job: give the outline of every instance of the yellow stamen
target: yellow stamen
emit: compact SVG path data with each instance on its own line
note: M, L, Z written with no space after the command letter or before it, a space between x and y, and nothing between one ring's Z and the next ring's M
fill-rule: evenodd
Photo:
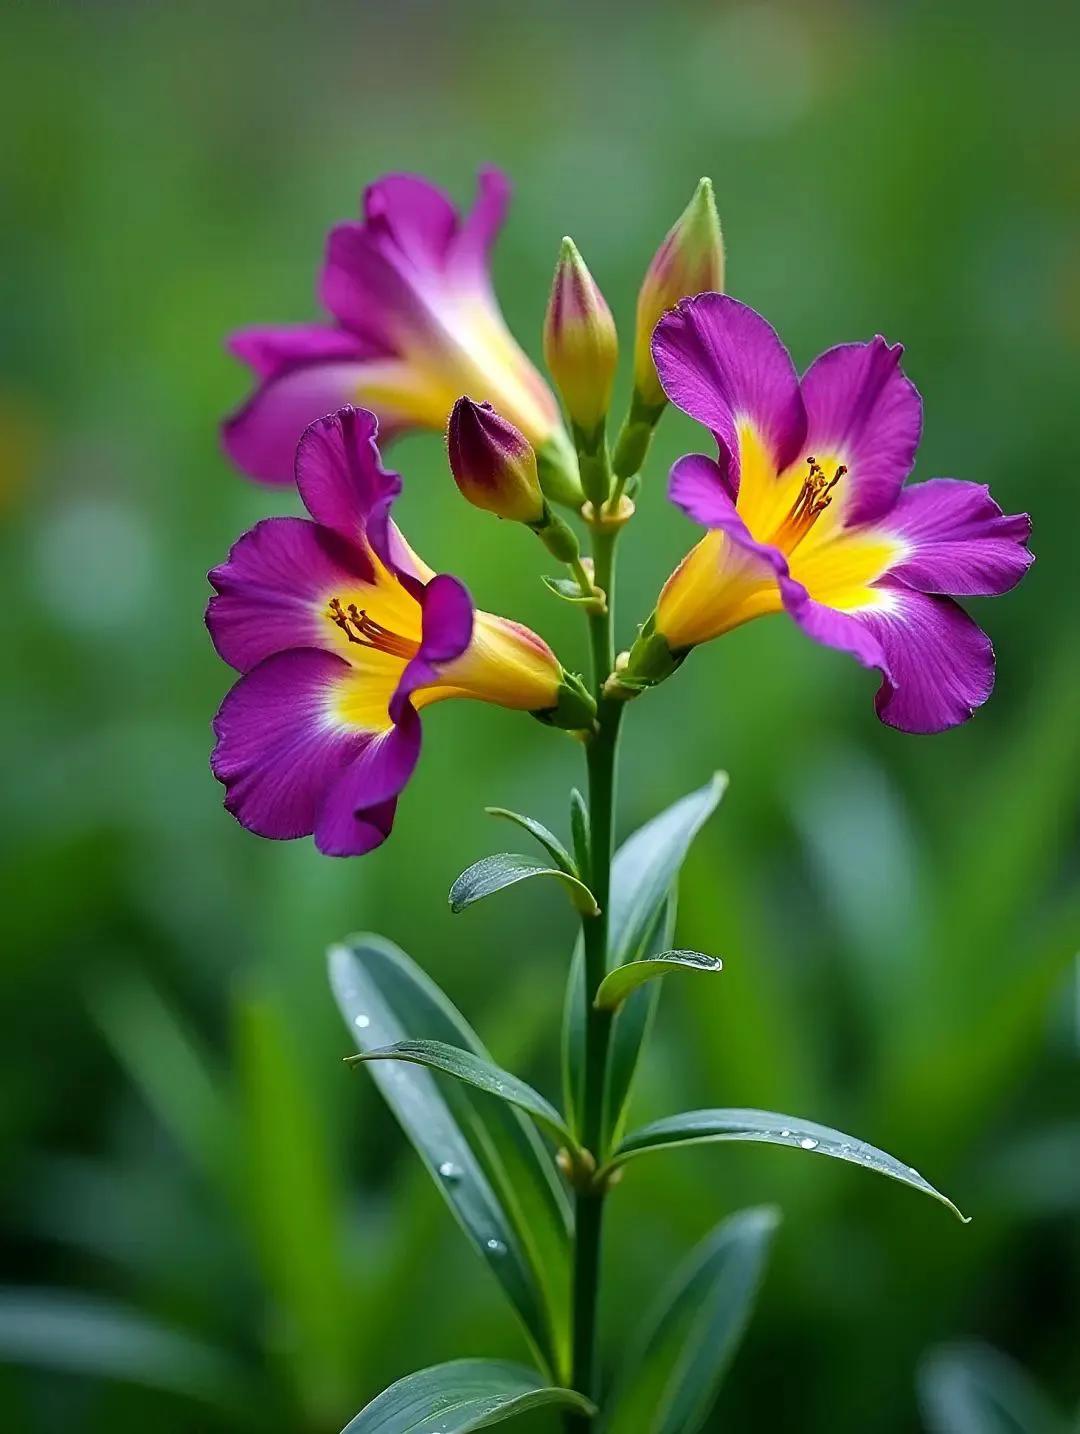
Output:
M352 602L345 610L339 598L335 597L330 600L328 615L330 619L345 635L349 642L364 646L407 660L415 656L419 649L419 643L403 637L372 619L365 610L359 609Z
M814 456L808 456L809 473L790 512L777 529L770 541L786 554L791 554L810 530L819 516L832 501L832 491L848 470L844 464L839 465L831 479L827 477Z

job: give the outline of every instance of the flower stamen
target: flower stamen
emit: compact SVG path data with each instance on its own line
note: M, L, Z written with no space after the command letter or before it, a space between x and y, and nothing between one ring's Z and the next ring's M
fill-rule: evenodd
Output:
M415 656L419 649L419 643L401 636L371 618L366 611L351 603L346 609L336 596L329 603L328 617L345 635L350 643L365 646L407 660Z
M846 465L839 464L832 478L828 478L814 456L808 456L806 460L810 470L791 510L774 534L772 542L786 553L791 553L808 533L819 516L832 501L832 491L848 470Z

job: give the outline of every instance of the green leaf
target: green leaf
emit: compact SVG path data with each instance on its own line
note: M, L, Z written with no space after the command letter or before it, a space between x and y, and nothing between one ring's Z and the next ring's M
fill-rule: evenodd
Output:
M727 784L727 775L719 771L701 788L681 799L632 835L617 852L613 861L609 918L610 969L641 959L651 959L672 945L675 917L674 882L695 835L719 803ZM634 992L614 1017L606 1099L605 1125L609 1141L617 1140L624 1124L626 1107L641 1048L656 1008L660 988L653 986ZM580 938L571 965L564 1009L562 1051L565 1107L575 1129L580 1111L584 1040L584 959Z
M534 818L497 806L485 807L486 814L504 818L515 823L531 834L550 855L558 867L568 875L575 878L579 877L579 870L574 860L556 836L545 826Z
M378 1047L347 1059L352 1064L388 1060L405 1061L440 1071L509 1102L549 1128L560 1140L572 1143L572 1138L559 1112L543 1096L521 1079L465 1050L436 1041L404 1040L385 1047Z
M727 774L719 771L703 787L681 799L632 835L616 854L612 872L612 895L609 915L610 969L639 958L660 907L676 879L694 837L717 806L727 786Z
M778 1222L778 1213L769 1207L742 1211L726 1219L700 1244L676 1274L627 1350L600 1428L601 1434L693 1434L702 1427L714 1402L723 1377L747 1325L761 1279L771 1238Z
M912 1167L904 1164L882 1150L822 1125L777 1113L752 1109L722 1108L686 1112L656 1121L630 1134L622 1143L610 1162L609 1168L614 1168L637 1156L660 1149L702 1143L741 1141L781 1145L843 1160L877 1172L930 1196L944 1205L966 1224L967 1219L949 1199L929 1183Z
M62 1290L21 1287L0 1288L0 1363L29 1365L180 1394L239 1413L250 1395L234 1366L221 1352L178 1330L159 1323L139 1312L108 1301Z
M591 1403L572 1390L549 1386L533 1371L510 1362L478 1359L462 1359L438 1365L407 1375L381 1393L345 1427L341 1434L463 1434L488 1427L543 1406L558 1406L588 1415L595 1411Z
M576 580L568 578L554 578L544 575L541 580L550 592L564 601L579 605L596 605L598 600L594 594L582 594L580 585Z
M720 958L689 950L669 950L650 958L630 962L609 972L601 984L594 1003L598 1009L616 1010L631 993L646 982L680 971L715 972L723 970Z
M516 1310L543 1363L563 1379L569 1359L569 1200L551 1157L534 1126L511 1105L457 1081L440 1086L430 1072L401 1061L374 1063L371 1075L464 1230ZM409 1039L430 1039L467 1050L486 1062L490 1057L462 1016L433 982L393 944L373 935L360 935L330 949L330 981L344 1020L361 1053Z
M511 885L536 877L554 877L564 885L575 907L585 915L597 915L599 909L591 892L581 881L558 868L540 866L528 858L516 853L500 853L482 859L463 871L452 885L449 895L451 910L456 914L473 904Z
M919 1375L920 1402L930 1434L1069 1434L1069 1422L1047 1399L1024 1371L1011 1360L988 1346L974 1344L951 1346L936 1351L924 1362Z
M570 820L573 846L578 873L588 873L591 869L590 819L587 805L582 793L576 788L572 788L570 800Z

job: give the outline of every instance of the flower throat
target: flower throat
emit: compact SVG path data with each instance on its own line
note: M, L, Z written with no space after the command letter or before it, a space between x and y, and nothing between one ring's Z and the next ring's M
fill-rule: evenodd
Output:
M415 656L419 649L419 644L402 636L372 619L364 609L358 609L354 602L344 607L339 598L335 597L330 600L328 617L345 635L350 642L408 660Z
M832 502L832 491L848 470L846 465L839 464L832 478L828 478L814 456L808 456L806 461L810 470L791 510L774 534L772 541L786 553L792 552L805 537L823 511Z

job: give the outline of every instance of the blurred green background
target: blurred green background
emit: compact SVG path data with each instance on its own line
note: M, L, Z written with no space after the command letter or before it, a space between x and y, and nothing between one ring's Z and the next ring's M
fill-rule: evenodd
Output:
M1077 350L1080 345L1077 10L1036 4L425 4L342 6L21 5L5 14L0 291L0 625L4 634L0 1162L4 1171L0 1399L11 1431L332 1431L399 1373L455 1354L524 1354L515 1326L365 1076L341 1067L348 1043L325 986L323 948L351 928L381 930L423 963L476 1025L497 1059L556 1094L558 1016L573 924L544 891L520 890L451 920L444 894L460 867L506 842L481 809L496 801L564 828L563 792L581 775L579 749L533 722L461 703L431 713L424 757L388 846L359 863L325 861L306 843L261 843L231 822L207 768L210 718L229 681L202 628L206 571L255 518L296 504L228 470L215 425L247 387L221 340L236 325L314 317L313 281L325 230L382 170L416 168L467 200L478 162L509 169L517 196L496 263L506 313L533 355L559 236L574 235L628 335L642 267L703 172L713 176L728 243L730 289L776 321L800 365L842 338L900 338L928 411L918 471L988 481L1004 506L1032 511L1039 562L1018 592L974 607L996 640L1000 677L994 699L970 726L931 740L901 736L874 720L871 677L776 619L708 648L630 714L619 818L624 833L725 765L731 793L697 844L684 878L678 942L724 954L723 978L670 988L634 1106L638 1121L690 1105L757 1104L833 1123L909 1159L976 1218L964 1229L935 1204L854 1169L762 1148L685 1151L635 1167L611 1202L604 1303L609 1348L673 1260L729 1209L776 1200L785 1218L757 1313L710 1428L900 1433L920 1428L915 1370L940 1341L977 1337L1011 1353L1063 1407L1080 1398L1080 1111L1075 954L1080 924L1075 818L1080 739L1075 583ZM427 560L465 576L481 603L530 621L574 664L585 657L575 616L542 591L538 546L460 503L434 436L402 441L403 526ZM666 418L639 520L623 543L624 637L693 535L662 493L667 463L703 439L681 415Z

